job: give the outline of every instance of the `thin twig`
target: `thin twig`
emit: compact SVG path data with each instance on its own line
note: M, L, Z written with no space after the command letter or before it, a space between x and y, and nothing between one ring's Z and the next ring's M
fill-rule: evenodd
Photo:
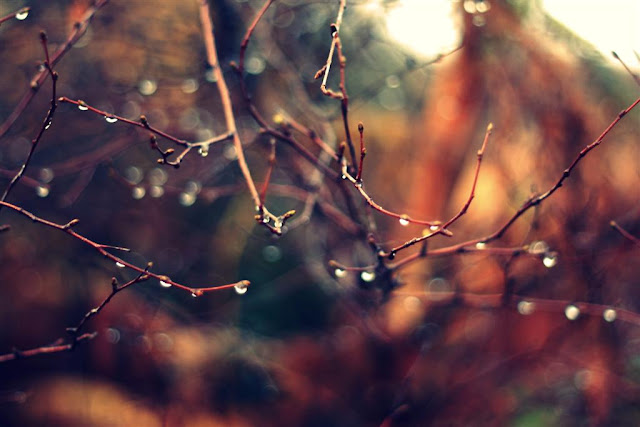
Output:
M94 4L88 8L81 20L75 23L73 28L66 40L56 51L53 56L49 65L53 68L80 38L84 35L90 22L97 11L107 4L109 0L96 0ZM25 93L12 112L0 126L0 138L5 135L19 117L24 111L40 88L49 74L48 70L44 69L35 74L30 83L30 87Z
M615 221L611 221L609 225L621 234L621 235L632 242L637 245L640 245L640 239L636 237L627 231L623 228Z
M52 120L57 107L56 96L56 91L58 76L57 72L54 71L51 64L47 42L47 37L45 33L41 32L40 37L42 46L45 56L44 66L47 71L52 77L52 95L49 109L37 134L32 140L30 150L20 169L15 175L5 190L0 200L4 202L13 188L23 176L44 133L51 125Z
M5 22L12 19L19 17L26 17L30 11L30 7L24 7L20 9L18 9L18 10L0 18L0 25Z
M184 285L174 281L168 276L151 272L146 267L142 268L108 252L107 249L112 249L124 251L129 251L129 249L120 247L97 243L90 239L74 231L73 227L79 223L79 219L74 219L65 224L58 224L41 218L26 210L21 207L0 200L0 205L11 209L35 222L64 232L91 247L103 256L113 262L120 268L128 268L139 273L144 273L164 283L189 292L194 296L200 296L207 292L237 287L242 287L249 286L249 281L244 280L234 283L216 286L202 287L192 287Z

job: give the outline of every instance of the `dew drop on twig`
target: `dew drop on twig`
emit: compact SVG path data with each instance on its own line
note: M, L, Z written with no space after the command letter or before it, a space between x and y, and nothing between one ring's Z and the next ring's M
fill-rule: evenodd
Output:
M165 281L161 280L159 282L160 286L161 286L165 288L170 288L172 285L169 283Z
M517 306L517 309L520 314L524 315L528 315L532 314L535 310L535 305L533 302L525 301L520 301Z
M486 248L486 243L484 242L478 242L477 244L476 242L475 248L479 250L482 250Z
M371 282L376 279L375 278L376 276L374 272L368 271L363 271L360 276L363 281L366 282Z
M80 100L78 102L77 108L81 111L86 111L88 110L88 106L86 105L84 101Z
M105 121L108 123L113 124L111 123L115 123L119 120L116 117L112 116L105 116Z
M410 222L409 219L410 218L406 215L404 214L400 217L399 222L401 226L408 226Z
M336 268L334 272L335 276L338 278L342 278L346 277L347 273L346 270L340 268Z
M549 247L547 243L544 241L535 241L530 244L528 248L528 252L535 255L540 255L545 254L549 251Z
M118 261L115 263L116 267L121 268L125 268L125 264L121 263L123 262Z
M577 306L573 305L568 305L565 309L564 313L568 320L575 320L579 317L580 313L580 309Z
M242 282L237 284L234 287L235 292L240 295L244 294L246 293L248 289L248 285L246 283Z
M557 263L558 259L557 254L556 252L549 252L544 255L543 260L543 265L548 268L550 268L554 267Z
M16 19L21 21L26 19L27 18L29 14L29 10L25 8L22 9L16 13L15 17Z
M605 310L604 309L603 316L604 320L608 322L613 322L615 321L617 317L617 312L613 309L609 308Z

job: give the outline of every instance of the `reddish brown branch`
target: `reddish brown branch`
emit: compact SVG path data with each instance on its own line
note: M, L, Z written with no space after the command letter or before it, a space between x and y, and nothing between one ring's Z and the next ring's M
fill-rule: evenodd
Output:
M624 237L630 241L637 245L640 245L640 239L636 237L627 231L614 221L610 221L610 226L616 230L618 232Z
M207 292L233 288L237 286L249 286L249 282L244 280L234 283L216 286L204 287L192 287L184 285L174 281L166 275L159 274L149 271L147 267L143 268L128 262L108 252L107 249L113 249L127 251L130 249L97 243L86 237L74 231L73 227L79 223L79 219L74 219L65 224L58 224L38 217L32 213L18 206L0 200L0 205L11 209L35 222L64 232L91 247L104 257L115 263L118 267L130 269L138 273L145 274L167 284L189 292L194 296L200 296Z
M32 140L30 150L20 169L15 175L8 185L0 199L0 201L6 201L8 195L24 174L31 161L37 147L44 133L51 125L52 120L57 107L56 97L56 91L58 75L53 69L50 60L46 34L42 31L40 35L41 42L45 57L44 67L52 78L52 95L50 103L50 107L37 134Z
M70 351L74 349L77 343L87 341L93 339L97 336L96 332L92 333L86 333L79 336L74 339L73 342L65 344L61 344L59 340L52 345L39 347L27 350L20 350L16 349L11 353L0 355L0 363L8 362L8 361L32 357L40 355Z
M513 216L500 228L494 233L479 240L486 243L500 238L511 226L517 219L530 209L538 205L555 193L563 184L577 166L581 160L585 156L594 149L601 144L606 135L616 126L621 119L640 103L640 98L638 98L628 107L620 112L617 116L596 139L581 150L573 161L563 172L561 176L553 186L547 191L540 195L532 197L523 203Z
M640 77L631 70L627 65L618 55L615 51L611 51L614 58L620 62L620 63L631 77L632 77L636 84L640 86Z
M54 67L80 38L84 35L90 22L98 10L107 4L109 0L96 0L93 6L89 7L80 21L76 22L72 30L64 43L60 45L52 57L49 66ZM0 127L0 139L10 129L17 119L24 111L46 79L49 74L48 69L43 69L36 74L30 81L30 87L18 103L12 112Z
M31 8L29 7L23 7L23 8L2 17L0 17L0 25L5 22L12 19L24 20L27 16L29 13Z

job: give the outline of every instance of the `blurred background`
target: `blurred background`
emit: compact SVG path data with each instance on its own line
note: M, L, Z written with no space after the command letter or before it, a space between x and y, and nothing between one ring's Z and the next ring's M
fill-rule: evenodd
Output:
M276 140L276 162L266 204L271 212L298 211L280 238L255 225L254 208L229 141L212 145L205 153L190 152L178 170L158 163L146 132L61 103L24 177L7 200L43 218L63 224L78 217L77 232L99 243L132 248L121 257L191 286L210 286L248 279L253 283L245 295L227 289L197 298L152 279L120 292L85 328L99 334L72 351L0 363L0 425L274 425L309 426L430 425L634 425L640 421L640 321L564 310L570 303L585 302L640 312L638 246L609 227L612 220L640 237L638 111L628 114L597 149L585 157L557 194L519 219L493 247L512 247L536 243L558 254L551 263L538 256L463 254L418 260L390 275L375 270L335 271L329 260L360 268L377 261L366 237L370 232L385 251L423 233L422 226L403 224L369 209L353 189L325 177L288 145ZM364 123L367 152L363 176L365 189L380 205L415 218L444 220L454 215L467 199L485 129L491 121L495 127L483 161L476 196L467 214L450 229L455 236L432 239L429 250L489 235L506 222L530 195L550 189L581 149L596 138L640 94L640 88L608 52L615 49L637 76L640 68L636 2L572 2L524 0L444 1L349 1L340 33L345 56L352 136L357 141L356 123ZM206 61L197 1L111 1L97 12L86 33L56 66L59 94L135 121L143 113L152 125L183 140L202 141L226 131L214 74ZM135 277L66 234L31 222L5 207L0 222L12 228L0 235L0 353L52 344L110 293L112 276L122 283ZM338 1L280 0L269 8L249 44L243 78L258 110L273 127L291 135L336 171L300 126L307 127L333 148L345 138L338 101L323 96L313 75L326 62ZM7 120L44 60L38 32L46 30L52 51L62 43L92 3L87 0L38 2L11 0L0 3L0 17L29 5L29 17L0 25L0 121ZM264 178L272 142L251 117L230 61L238 61L241 39L263 1L213 0L211 4L218 52L251 171L259 187ZM0 176L5 187L22 164L51 102L50 80L0 140ZM526 305L527 297L549 300L544 309ZM338 90L338 68L335 62L328 85ZM399 260L420 250L411 247ZM160 138L163 149L175 146Z

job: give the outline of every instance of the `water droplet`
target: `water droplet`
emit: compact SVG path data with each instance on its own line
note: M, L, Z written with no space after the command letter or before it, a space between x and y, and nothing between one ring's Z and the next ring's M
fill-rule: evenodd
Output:
M573 305L568 305L565 309L565 315L568 320L575 320L579 317L580 313L580 309L577 306Z
M376 276L374 272L367 271L363 271L360 275L361 279L365 282L370 282L374 281Z
M112 116L105 116L105 118L106 122L111 124L116 122L119 120L116 117Z
M162 196L164 193L164 188L161 186L155 185L150 187L149 192L150 196L154 198L158 198Z
M608 322L612 322L616 320L617 316L617 312L613 309L609 308L609 309L604 310L603 315L604 320Z
M528 252L535 255L540 255L545 254L549 251L549 247L547 243L544 241L535 241L530 244L528 248Z
M489 2L485 0L484 1L480 0L482 1L476 1L475 6L478 13L485 13L489 11L491 7L490 3Z
M342 180L346 180L347 178L348 177L344 174L342 174L341 177Z
M557 254L556 252L549 252L543 256L543 264L545 267L550 268L554 267L557 263L558 259Z
M198 83L196 79L191 78L183 81L182 86L181 84L181 89L184 93L189 94L195 93L198 89L199 87Z
M138 200L142 199L145 195L146 194L146 190L143 187L137 186L132 189L132 197L137 200Z
M121 263L123 262L118 261L115 263L116 267L121 268L125 268L125 264Z
M400 85L400 79L395 75L391 75L387 77L385 81L386 85L391 88L398 88Z
M148 96L152 95L156 92L157 88L157 82L154 80L149 79L145 79L140 82L138 86L139 92L143 95Z
M484 16L480 15L474 15L472 19L472 24L477 27L481 27L485 25L486 23L486 19Z
M479 250L482 250L486 248L486 243L484 242L478 242L477 244L476 242L475 248Z
M209 145L203 145L198 149L198 153L203 157L204 157L208 156L209 152Z
M209 68L205 73L205 78L207 82L213 83L217 82L217 77L213 68Z
M265 215L262 219L262 222L266 224L269 223L270 220L268 216Z
M281 217L279 217L274 220L274 228L279 229L281 229L283 224L283 221Z
M141 182L143 175L141 169L135 166L131 166L126 169L125 174L126 179L133 184L137 184Z
M86 105L84 101L80 100L78 102L77 108L82 111L86 111L88 110L88 106Z
M39 173L39 177L40 181L44 183L48 183L52 181L54 177L54 172L49 168L42 168Z
M44 129L47 130L51 127L52 122L50 121L48 121L45 126Z
M520 314L524 315L528 315L532 314L535 310L535 305L533 302L525 301L520 301L517 306L517 309Z
M50 192L50 191L49 187L45 185L40 185L36 187L36 193L38 197L44 198L48 196Z
M437 231L439 228L439 226L437 225L431 225L429 228L430 231L433 232Z
M121 335L119 330L114 328L108 328L105 335L106 339L109 343L114 344L118 343L120 341Z
M336 268L334 272L335 276L338 278L342 278L346 277L347 273L347 271L343 269L339 268Z
M246 293L248 289L248 286L246 282L240 282L234 286L234 289L237 294L241 295Z
M400 225L403 226L408 226L410 222L408 216L403 214L400 218L399 221Z
M28 17L29 13L29 9L25 8L22 9L16 13L15 17L16 19L21 21L26 19Z
M168 176L166 171L162 168L155 168L150 170L147 175L149 182L153 185L157 186L161 186L165 184L167 180Z
M223 153L224 157L228 160L235 160L237 157L235 146L231 145L227 145L224 150Z
M196 195L190 192L181 192L179 196L179 203L183 206L187 207L192 205L195 203L196 199Z
M476 8L476 1L474 0L465 0L463 4L464 11L470 14L472 14L476 13L477 9Z
M193 298L197 298L198 296L199 295L195 292L192 292L191 295Z
M201 189L201 185L199 182L195 181L188 181L185 185L185 190L186 192L195 193L195 194L199 193Z
M162 280L159 281L160 286L164 287L165 288L170 288L172 285L169 283Z
M266 64L265 60L263 58L256 56L251 56L245 63L245 70L250 74L256 75L260 74L264 71Z
M268 245L263 248L262 254L264 258L267 262L273 263L278 261L282 258L282 254L280 248L274 245Z

